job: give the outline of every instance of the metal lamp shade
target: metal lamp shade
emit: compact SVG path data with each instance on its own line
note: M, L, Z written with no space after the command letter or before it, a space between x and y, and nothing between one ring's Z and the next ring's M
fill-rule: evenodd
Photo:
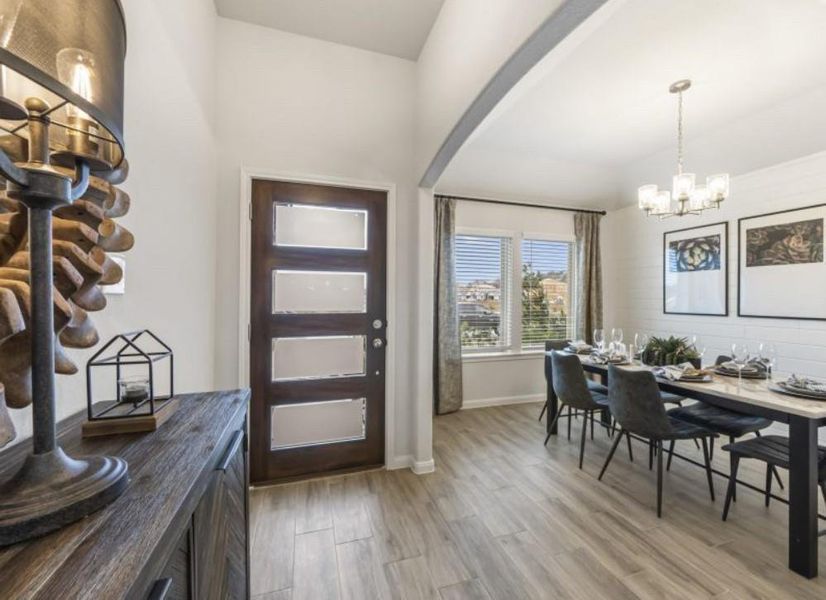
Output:
M123 159L123 134L124 65L126 46L125 20L119 0L0 0L0 61L2 73L2 87L0 107L0 128L27 138L27 125L23 115L15 112L30 97L37 97L47 102L51 110L49 117L53 125L50 146L53 162L71 167L77 157L84 159L93 170L103 171L117 167Z

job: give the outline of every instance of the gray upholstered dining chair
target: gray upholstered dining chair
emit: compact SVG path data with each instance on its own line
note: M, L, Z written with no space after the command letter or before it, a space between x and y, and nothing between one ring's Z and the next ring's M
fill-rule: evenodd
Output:
M708 448L707 438L713 438L716 434L708 429L670 417L666 412L655 377L650 371L625 369L609 364L609 392L608 397L610 409L620 427L619 434L615 439L598 478L601 480L610 462L623 435L627 436L629 440L631 435L642 437L655 447L657 456L657 514L659 518L662 513L663 442L684 439L700 439L702 444L706 473L712 502L715 498Z
M728 437L729 444L734 444L737 439L751 433L757 437L761 437L761 431L769 427L773 421L763 417L741 413L705 403L700 400L690 405L672 409L667 413L673 417L703 427L720 435ZM675 440L670 440L666 470L670 470L675 444ZM769 465L772 472L781 489L785 488L775 465ZM715 362L716 367L731 360L730 356L720 355ZM712 438L709 450L709 455L713 460L714 448L714 442Z
M559 409L550 425L551 429L559 418L563 406L583 412L584 416L580 443L579 468L582 469L589 416L593 419L594 412L600 412L608 408L608 397L604 394L589 390L586 381L586 377L580 359L574 355L567 355L554 350L551 355L552 361L552 382L560 404ZM547 444L550 434L545 438L545 444Z

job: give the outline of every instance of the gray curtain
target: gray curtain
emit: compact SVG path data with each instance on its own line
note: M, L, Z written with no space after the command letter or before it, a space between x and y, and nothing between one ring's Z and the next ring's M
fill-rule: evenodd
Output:
M433 373L434 377L434 407L436 414L445 414L459 410L462 405L462 368L455 268L455 216L456 200L452 198L435 196L435 244L434 353Z
M603 328L603 307L600 239L600 223L601 215L596 213L575 213L574 218L574 225L576 244L576 309L575 313L576 337L592 343L592 333L595 328Z

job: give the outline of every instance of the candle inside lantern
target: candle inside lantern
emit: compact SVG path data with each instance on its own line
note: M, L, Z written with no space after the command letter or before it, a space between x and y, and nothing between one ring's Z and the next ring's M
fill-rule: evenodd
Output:
M132 377L120 379L118 383L120 390L120 403L131 403L135 406L149 398L150 392L150 387L148 378L144 377Z

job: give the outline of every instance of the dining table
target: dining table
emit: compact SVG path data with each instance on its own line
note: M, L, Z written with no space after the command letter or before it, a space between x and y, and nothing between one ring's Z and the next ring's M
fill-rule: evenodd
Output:
M771 391L768 380L742 379L713 374L710 381L698 382L679 381L658 377L657 381L661 390L737 412L764 417L776 422L788 425L790 460L788 495L788 568L806 578L815 578L818 574L818 429L826 424L826 401L805 399ZM547 385L547 433L555 436L557 427L550 428L558 409L558 401L553 389L551 352L545 352L545 374ZM578 354L585 372L596 374L608 387L608 365L592 359L589 355ZM653 369L637 363L621 366L630 369ZM781 377L779 373L774 376L775 380Z

